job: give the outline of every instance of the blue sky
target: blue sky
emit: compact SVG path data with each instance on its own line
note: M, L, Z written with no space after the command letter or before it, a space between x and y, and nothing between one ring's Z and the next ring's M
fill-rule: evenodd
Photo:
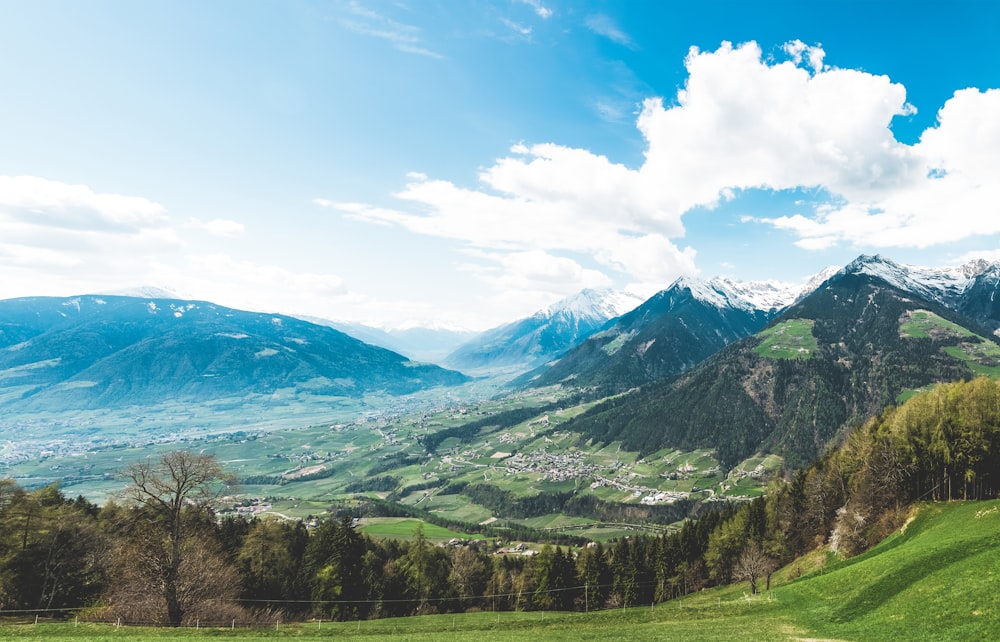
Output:
M682 274L802 282L822 268L876 252L905 263L946 266L980 255L1000 261L1000 2L566 2L558 0L195 2L0 2L0 297L72 294L153 285L232 306L391 326L435 323L480 329L518 318L586 287L613 287L650 295Z

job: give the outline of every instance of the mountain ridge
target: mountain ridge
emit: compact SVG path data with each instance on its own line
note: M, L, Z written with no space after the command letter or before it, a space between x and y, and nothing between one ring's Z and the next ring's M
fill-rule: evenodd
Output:
M464 375L434 366L417 364L394 352L363 343L339 331L282 315L241 311L207 302L98 295L82 295L68 298L32 297L0 301L0 401L7 409L82 408L148 404L164 398L198 400L255 393L269 394L281 389L298 389L321 395L352 396L377 391L400 395L436 385L454 385L468 380Z
M638 297L608 289L583 290L527 317L487 330L471 341L460 346L443 361L444 365L465 371L494 368L515 368L526 369L544 363L571 348L602 327L611 319L641 303Z
M861 257L769 322L767 329L779 342L768 345L769 338L760 332L723 348L696 367L672 379L651 383L637 392L609 401L573 421L572 428L603 442L622 440L625 448L647 453L666 447L716 447L720 460L727 466L758 451L780 453L792 466L811 462L848 424L866 419L895 401L901 393L937 382L970 378L995 366L1000 347L975 330L976 324L942 303L899 288L898 267L877 257ZM927 332L914 326L918 318L925 322ZM927 286L927 279L918 279L909 285ZM921 291L941 292L924 286Z

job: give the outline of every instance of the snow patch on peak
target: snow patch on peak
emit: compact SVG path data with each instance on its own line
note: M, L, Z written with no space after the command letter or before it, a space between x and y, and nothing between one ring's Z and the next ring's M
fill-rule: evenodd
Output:
M897 288L915 293L927 299L941 303L949 307L973 285L977 277L992 269L997 268L1000 264L982 259L973 260L958 266L936 267L910 266L896 263L879 255L874 256L862 255L843 269L842 274L864 274L879 278Z
M719 308L732 308L750 311L761 310L777 310L788 306L794 301L800 290L798 285L774 280L741 282L718 276L708 281L681 276L673 285L671 289L687 289L695 299Z
M112 296L121 296L148 299L172 299L181 300L189 298L181 296L177 293L168 289L156 286L140 286L132 288L126 288L118 290L97 293Z
M992 262L983 258L979 258L968 261L959 267L968 279L974 279L991 270L1000 267L1000 262Z
M643 302L641 298L632 294L607 288L585 289L578 293L557 302L541 312L542 316L550 318L558 314L565 314L580 318L608 320L614 318L632 310Z

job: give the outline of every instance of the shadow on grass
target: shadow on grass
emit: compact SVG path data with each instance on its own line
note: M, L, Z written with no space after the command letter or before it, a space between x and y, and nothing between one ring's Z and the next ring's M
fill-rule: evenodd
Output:
M996 536L987 536L967 542L960 548L954 547L941 551L932 551L908 562L881 579L873 583L832 613L831 622L842 623L863 617L878 608L898 594L912 587L923 579L951 565L989 550L998 544Z

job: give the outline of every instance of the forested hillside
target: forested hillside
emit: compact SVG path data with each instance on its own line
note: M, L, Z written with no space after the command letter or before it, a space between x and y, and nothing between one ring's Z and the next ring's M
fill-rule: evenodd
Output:
M783 313L766 331L724 349L695 369L669 382L649 385L638 392L614 399L592 409L568 426L602 442L621 440L625 448L648 453L667 446L687 449L714 447L723 466L729 466L758 451L779 453L791 467L806 465L822 452L848 425L866 420L907 391L917 390L934 383L972 378L976 373L994 373L1000 348L991 340L964 326L970 322L939 305L899 289L872 275L846 272Z

